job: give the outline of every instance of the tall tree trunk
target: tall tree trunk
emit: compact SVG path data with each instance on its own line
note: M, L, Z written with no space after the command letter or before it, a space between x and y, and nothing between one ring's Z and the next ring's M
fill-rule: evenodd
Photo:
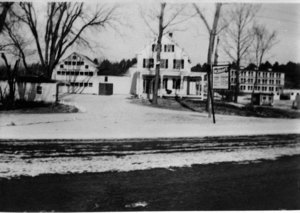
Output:
M155 105L157 105L158 91L160 75L160 69L161 51L161 42L164 28L163 27L164 10L166 5L166 3L162 3L161 6L161 10L159 18L159 32L158 36L156 49L157 53L156 57L156 61L155 70L156 68L155 77L155 83L153 93L153 98L152 103Z
M213 26L211 30L210 29L209 43L207 59L208 68L207 72L208 88L207 101L206 108L208 112L209 117L211 117L211 109L213 94L211 94L212 90L212 77L213 79L212 72L212 58L214 47L215 40L218 23L218 22L220 15L222 3L217 3L216 6L216 10L214 18Z

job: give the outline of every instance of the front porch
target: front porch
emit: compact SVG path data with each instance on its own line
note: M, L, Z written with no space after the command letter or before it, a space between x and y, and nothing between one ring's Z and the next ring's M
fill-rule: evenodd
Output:
M206 85L203 76L173 75L161 75L159 79L158 94L161 97L187 97L203 99L205 98L206 90ZM153 97L152 96L155 80L155 75L143 74L140 79L142 88L141 89L141 94L139 95L149 98Z

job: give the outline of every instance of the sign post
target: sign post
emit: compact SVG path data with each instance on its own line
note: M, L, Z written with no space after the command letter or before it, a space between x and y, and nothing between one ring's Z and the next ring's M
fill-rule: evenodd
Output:
M212 71L213 79L211 92L210 93L211 95L212 107L213 121L215 124L216 120L215 122L214 104L214 91L215 89L219 89L228 90L229 88L229 80L230 78L229 65L225 64L227 65L213 65L212 67Z

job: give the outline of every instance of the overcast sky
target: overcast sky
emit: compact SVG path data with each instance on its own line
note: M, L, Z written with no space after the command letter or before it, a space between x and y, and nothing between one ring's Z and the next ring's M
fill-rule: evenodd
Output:
M84 54L93 59L101 57L114 61L125 59L129 59L135 57L136 53L142 50L150 42L153 35L142 18L141 13L148 14L151 8L156 8L158 4L157 0L131 0L123 1L119 0L109 1L108 5L117 3L119 6L117 10L118 16L121 20L121 24L116 24L116 29L108 28L100 32L90 32L86 35L92 42L93 51L86 49L73 47L64 57L72 51L77 51ZM278 43L267 56L264 60L268 60L273 64L276 60L280 63L285 63L289 61L300 62L300 0L299 3L276 3L262 4L261 8L257 14L256 22L264 24L270 30L276 30L278 33ZM178 26L179 31L175 31L173 36L176 41L187 53L190 57L193 65L199 63L203 64L206 60L208 45L208 33L202 21L197 16ZM209 23L212 24L212 15L214 12L214 3L202 4L198 5L204 12L207 17ZM195 12L192 6L188 3L185 14L192 14ZM229 61L228 57L220 52L219 61ZM231 4L225 4L222 9L224 14ZM89 3L89 7L93 8L98 1L94 1L93 3ZM40 14L46 14L42 11L40 11ZM155 24L154 29L159 28Z
M88 51L84 52L90 57L93 58L101 56L111 60L120 60L123 58L132 58L147 44L151 41L152 34L142 18L140 12L147 13L147 9L157 6L156 2L148 0L149 1L130 1L120 4L118 13L122 18L123 25L117 27L119 32L109 29L96 35L96 42L100 46L94 46L94 52ZM300 4L290 3L270 3L268 4L262 4L261 8L257 14L257 22L266 25L269 30L276 30L278 33L278 43L267 56L264 60L268 60L273 64L276 60L280 63L285 63L289 61L300 62ZM190 57L193 65L199 63L203 64L206 60L208 44L208 36L207 31L202 21L197 16L194 19L184 22L184 26L177 27L184 30L174 32L174 38L180 46L184 48ZM208 18L208 22L212 23L212 19L211 15L214 11L214 4L199 4L199 7L203 9ZM228 61L228 57L221 52L219 61ZM186 12L190 14L194 12L192 7L187 7ZM229 3L223 6L223 12L231 6ZM127 22L130 26L123 24Z

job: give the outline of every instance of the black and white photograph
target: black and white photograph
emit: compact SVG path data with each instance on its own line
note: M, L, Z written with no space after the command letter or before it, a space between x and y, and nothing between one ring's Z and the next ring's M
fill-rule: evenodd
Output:
M93 0L71 1L34 0L20 1L0 0L0 212L104 212L173 211L257 211L300 210L300 0L283 1L275 0L248 1L166 0Z

